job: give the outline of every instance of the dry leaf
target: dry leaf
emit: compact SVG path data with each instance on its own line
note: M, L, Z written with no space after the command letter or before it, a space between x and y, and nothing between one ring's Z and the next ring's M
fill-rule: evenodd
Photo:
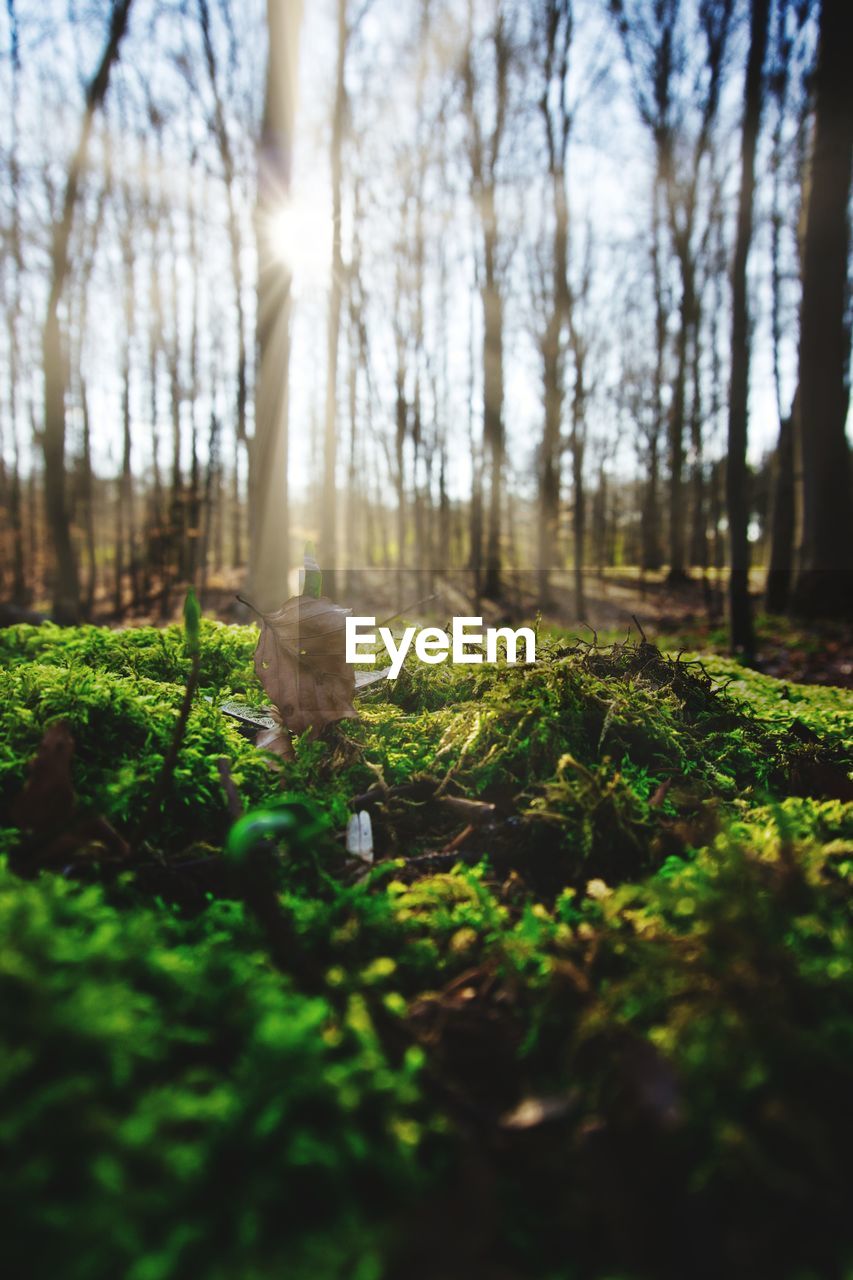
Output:
M355 688L354 670L345 657L345 621L350 611L323 597L316 599L304 595L291 598L275 613L262 615L262 631L255 653L255 672L278 711L285 729L297 735L310 728L316 735L328 724L357 714L352 702Z
M32 872L41 867L52 867L87 858L123 860L129 856L129 845L103 817L76 813L76 799L71 776L74 742L68 726L60 721L46 730L35 756L29 764L27 783L10 810L13 822L29 835L14 859L15 869L22 873Z
M36 755L29 764L27 780L23 791L13 804L11 811L12 820L18 827L38 833L57 827L71 818L76 802L71 776L71 763L74 751L74 742L68 726L61 721L50 726L45 732Z
M649 808L659 808L664 802L672 784L672 778L667 778L658 786L649 801Z
M272 726L261 729L255 737L255 745L259 748L270 752L286 760L294 760L295 754L291 734L283 725L276 712L272 718L275 722Z

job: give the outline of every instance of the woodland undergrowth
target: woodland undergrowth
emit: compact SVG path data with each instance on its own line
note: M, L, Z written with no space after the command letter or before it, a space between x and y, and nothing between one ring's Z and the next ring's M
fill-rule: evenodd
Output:
M191 668L182 630L16 627L0 632L0 1133L5 1254L14 1274L62 1274L65 1280L300 1277L544 1280L846 1275L853 1264L848 1143L842 1121L853 1085L853 813L851 696L837 689L786 685L722 659L675 658L642 641L601 647L540 635L535 666L404 668L398 680L373 684L358 701L359 717L299 738L292 762L267 758L220 709L222 701L264 702L251 662L257 630L202 622L196 694L168 785L162 779ZM370 812L376 853L372 867L347 857L342 836L353 808ZM34 804L32 760L42 748L43 805ZM63 756L44 764L47 741Z

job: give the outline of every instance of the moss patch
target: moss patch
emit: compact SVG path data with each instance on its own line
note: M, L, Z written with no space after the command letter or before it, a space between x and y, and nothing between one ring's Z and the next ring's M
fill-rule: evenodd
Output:
M339 1277L501 1275L512 1277L827 1276L853 1264L847 1206L852 1188L842 1115L853 1081L851 698L837 690L782 685L721 660L674 661L648 645L593 648L540 636L536 667L405 669L396 684L376 686L361 702L362 716L298 747L282 778L217 708L224 697L263 701L250 664L256 631L203 623L201 683L162 820L125 867L98 866L97 854L31 880L0 872L0 971L4 1248L16 1274L80 1277ZM2 847L19 871L26 839L7 818L45 728L60 718L71 727L78 804L129 837L144 811L176 721L188 667L181 631L15 628L0 633L0 810ZM223 854L230 823L216 761L224 756L246 808L290 812L289 833L237 863ZM380 859L366 875L347 865L338 839L354 798L372 813Z

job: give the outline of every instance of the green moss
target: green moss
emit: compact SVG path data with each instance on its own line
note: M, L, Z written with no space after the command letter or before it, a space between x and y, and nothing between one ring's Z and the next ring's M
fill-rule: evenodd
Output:
M106 816L115 826L130 829L143 813L174 730L183 693L180 685L90 667L77 660L66 666L44 661L16 665L0 673L0 694L2 729L0 753L0 802L9 801L24 785L27 761L33 756L46 726L60 719L68 723L75 742L74 784L86 810ZM158 838L165 848L174 848L195 839L221 838L226 828L225 802L215 763L221 755L232 759L235 778L252 804L270 791L269 773L256 753L218 709L200 698L192 710L174 779L173 800Z
M63 667L87 666L120 675L137 676L168 683L182 683L189 669L183 628L174 624L164 628L146 627L116 630L93 626L62 628L46 622L40 626L21 624L0 630L0 665L7 668L35 662ZM241 692L259 689L254 675L252 657L257 639L257 628L250 626L229 626L203 618L200 629L202 657L200 687L209 690Z
M830 686L800 685L775 679L743 666L734 660L716 656L701 658L705 669L718 685L725 687L728 693L751 708L764 724L782 732L788 731L796 722L819 736L826 743L833 743L853 754L853 696L850 691Z
M535 668L406 668L399 682L371 690L359 719L300 742L282 777L217 709L223 695L264 700L250 667L255 630L202 623L202 678L162 822L121 877L81 866L27 881L0 870L0 1136L4 1149L5 1255L15 1274L99 1277L377 1277L414 1271L559 1277L841 1274L853 1261L847 1205L851 1188L842 1115L853 1081L853 956L849 892L853 874L850 695L784 685L714 658L702 666L668 658L647 645L595 649L541 636ZM16 628L0 633L0 816L7 814L46 726L62 718L75 738L74 781L81 808L129 835L143 814L178 715L188 664L180 631ZM223 855L229 824L216 763L224 755L246 807L293 806L263 860ZM369 788L381 860L367 874L346 869L339 841L352 798ZM193 860L227 873L179 911L181 871ZM454 855L440 852L467 824L448 798L493 804ZM23 836L5 819L0 850L15 855Z
M28 885L4 873L0 877L0 1001L3 1007L2 1056L4 1203L17 1206L4 1231L4 1253L15 1274L49 1274L62 1248L62 1275L266 1275L280 1268L292 1275L348 1274L350 1251L375 1249L379 1236L370 1226L372 1201L394 1202L419 1184L417 1161L423 1117L419 1114L416 1053L389 1067L367 1010L354 994L341 1009L291 990L265 963L256 932L233 903L216 904L191 923L156 905L118 912L96 887L80 889L52 876Z

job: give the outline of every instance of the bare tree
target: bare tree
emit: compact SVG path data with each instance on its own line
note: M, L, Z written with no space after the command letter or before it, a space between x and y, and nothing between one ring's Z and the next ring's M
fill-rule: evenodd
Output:
M572 471L573 515L573 547L574 605L577 618L582 619L585 613L584 571L586 526L586 495L584 479L584 470L586 446L586 407L590 390L588 371L589 343L581 324L580 311L589 294L591 274L591 232L588 237L587 256L579 287L572 292L572 303L568 312L569 342L573 360L574 378L572 390L570 428L568 441Z
M232 479L232 563L238 567L242 560L242 526L240 510L240 451L247 446L248 363L245 313L243 299L242 237L237 200L237 175L234 149L228 128L212 31L209 0L197 0L204 55L213 104L211 127L217 144L225 187L230 258L235 304L235 323L237 334L236 409Z
M82 428L82 446L78 466L77 495L82 508L84 557L82 608L84 618L92 619L98 580L98 565L95 510L96 490L93 467L91 421L87 380L84 362L84 351L90 320L90 288L99 240L102 234L106 208L112 189L112 146L109 135L105 134L103 147L104 155L104 177L93 216L86 230L81 252L81 264L78 273L76 318L77 336L77 386Z
M653 243L657 245L661 201L680 280L679 321L675 346L675 370L669 419L669 576L672 583L684 579L686 561L684 463L687 383L699 320L696 274L696 230L703 165L709 153L718 110L735 0L706 0L698 5L696 34L701 38L702 65L695 68L689 99L683 101L677 88L693 58L692 41L685 32L681 0L610 0L633 76L635 98L639 115L653 138L656 158L653 205ZM657 296L659 359L665 337L665 324L660 292ZM687 121L695 115L697 122L692 132ZM661 264L655 269L659 289Z
M115 615L120 618L124 610L124 586L125 572L129 574L134 605L139 603L138 561L137 555L132 461L131 368L131 342L136 318L135 285L137 229L134 220L134 205L129 180L126 175L121 186L122 201L119 210L119 237L124 275L122 379L122 458L116 505L114 599Z
M45 501L56 564L53 597L54 614L58 622L76 622L80 611L78 566L70 529L65 488L66 421L65 414L66 369L62 347L60 308L70 264L69 248L75 210L86 164L94 119L106 96L111 73L127 29L131 0L113 0L107 39L96 70L86 89L83 115L77 144L67 172L60 217L54 224L51 239L51 279L42 339L44 380L44 417L43 438Z
M548 314L539 339L543 370L544 422L539 461L540 473L539 481L540 503L538 554L539 597L542 607L549 605L549 580L556 547L559 520L561 427L564 392L564 344L571 306L568 272L569 209L566 185L566 162L573 117L567 99L567 85L574 20L571 0L545 0L538 17L541 24L542 68L539 108L545 132L548 176L553 207L552 285L545 293Z
M290 193L299 43L302 9L301 0L292 0L286 7L275 0L267 0L269 47L259 161L258 202L256 216L258 248L258 314L257 318L258 370L256 393L255 430L251 450L251 484L253 500L251 512L249 578L253 601L259 609L276 608L286 596L289 563L288 470L288 389L290 346L291 273L276 250L275 221Z
M350 31L347 12L347 0L337 0L337 46L334 99L332 112L330 154L332 202L332 248L331 275L327 324L327 357L322 496L321 500L319 552L325 575L325 589L335 595L334 573L337 561L337 398L338 362L344 268L342 248L342 227L343 147L347 111L346 66Z
M749 659L753 658L755 643L749 592L749 553L748 530L749 511L747 454L750 338L747 286L747 262L752 236L756 152L763 102L763 71L768 36L770 0L751 0L750 41L744 86L741 169L736 238L732 277L732 333L726 484L730 554L729 605L731 646Z
M799 613L814 616L853 612L853 514L850 457L845 431L849 402L850 332L846 315L849 248L849 209L853 147L853 80L850 75L849 51L853 37L853 11L846 0L822 0L818 56L815 80L815 127L804 248L799 363L798 443L802 469L802 501L799 524L798 567L792 602Z
M783 202L784 163L789 150L785 136L785 126L790 107L794 42L788 23L791 5L779 2L775 16L772 67L767 80L776 109L770 161L772 183L771 240L771 322L774 386L779 424L778 440L772 463L769 526L770 550L764 603L769 612L782 613L787 607L793 573L795 522L794 447L794 420L797 409L796 392L789 406L783 403L781 356L783 340L783 234L786 229ZM800 96L794 149L794 172L798 178L794 203L794 219L798 225L802 217L807 127L811 95L803 91ZM799 239L797 235L796 282L801 289L802 266Z
M159 411L160 403L158 382L161 359L161 336L163 328L163 304L160 271L161 230L163 221L162 176L162 132L159 114L149 105L148 120L155 139L154 147L147 145L145 164L145 217L148 234L148 293L147 297L148 323L147 346L151 443L151 484L149 489L146 528L146 552L144 564L146 598L150 595L153 580L159 575L161 585L166 573L167 538L166 533L166 516L160 453Z
M504 324L503 267L500 243L497 197L498 176L507 123L509 99L510 42L506 6L497 2L486 43L493 63L494 80L490 87L492 110L487 112L483 104L483 74L478 62L483 50L475 46L473 0L469 0L467 40L462 60L463 99L468 128L467 147L470 172L472 201L479 218L481 243L480 288L483 311L483 441L489 455L490 477L484 592L487 597L498 598L501 592L501 517L504 456L505 452L503 328Z
M16 12L13 5L9 3L10 57L12 84L11 131L9 158L9 179L11 203L9 233L9 294L6 304L7 331L9 352L8 367L8 388L9 420L13 455L11 476L6 479L4 463L0 457L0 473L8 490L8 497L12 568L11 597L14 605L26 604L25 557L19 425L19 414L21 398L18 319L23 261L20 201L20 168L18 150L18 99L20 64L20 46Z

